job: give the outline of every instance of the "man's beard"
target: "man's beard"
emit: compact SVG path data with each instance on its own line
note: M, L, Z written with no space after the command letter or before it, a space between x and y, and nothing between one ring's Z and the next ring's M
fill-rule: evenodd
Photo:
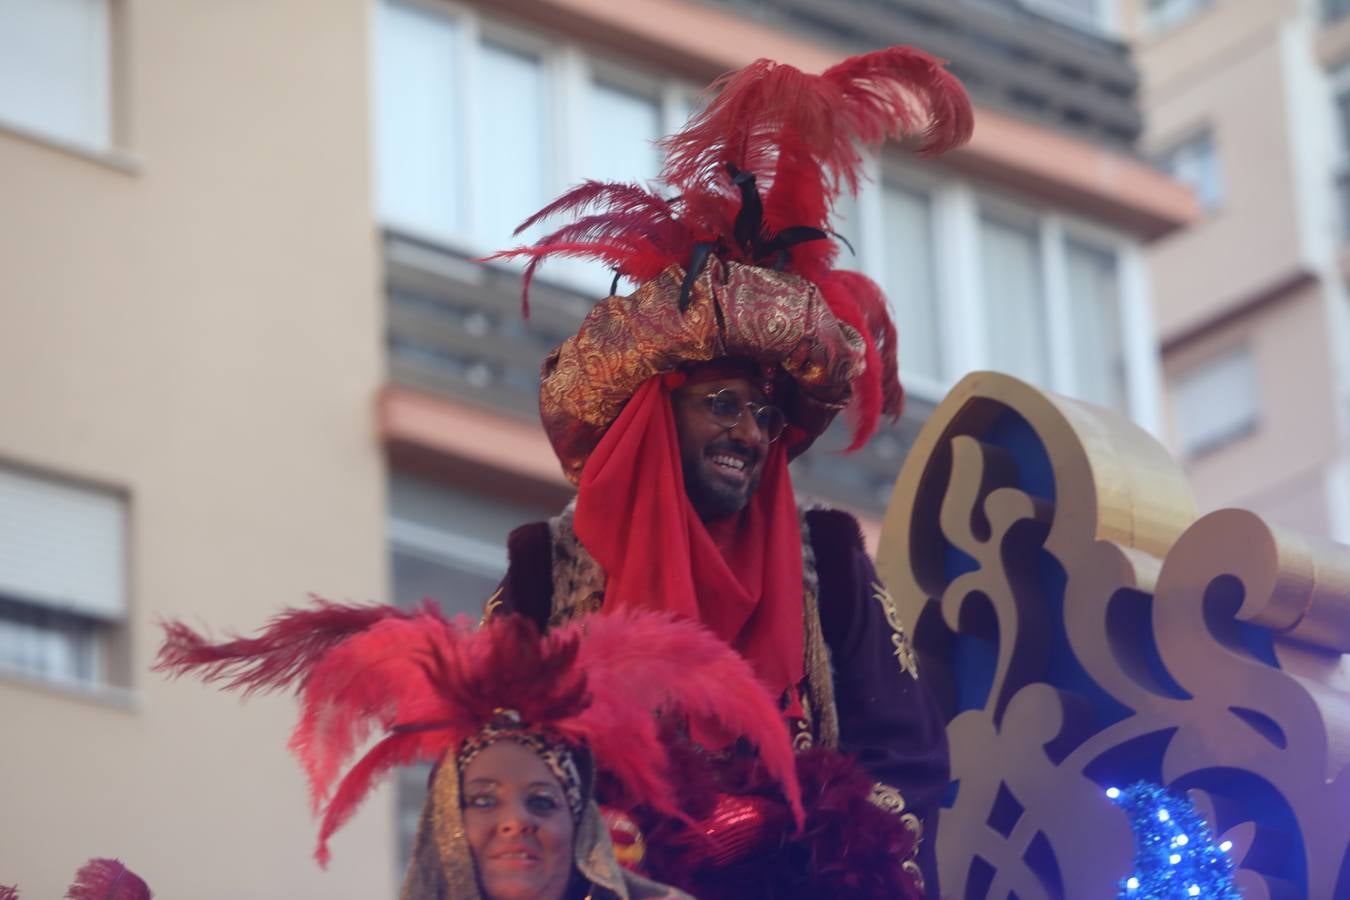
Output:
M703 456L682 462L685 491L701 520L710 521L726 518L740 512L746 506L758 487L762 474L762 469L759 465L764 451L753 452L746 466L754 472L744 486L728 484L710 470L711 456L718 452L730 452L739 457L745 456L745 450L732 450L727 444L720 442L706 448Z

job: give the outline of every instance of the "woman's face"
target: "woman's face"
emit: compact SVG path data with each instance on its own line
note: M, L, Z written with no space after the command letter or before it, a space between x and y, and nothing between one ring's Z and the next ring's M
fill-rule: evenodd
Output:
M573 820L561 785L534 751L512 740L500 740L478 753L463 772L464 818L469 842L483 891L490 900L561 900L568 888L573 870Z

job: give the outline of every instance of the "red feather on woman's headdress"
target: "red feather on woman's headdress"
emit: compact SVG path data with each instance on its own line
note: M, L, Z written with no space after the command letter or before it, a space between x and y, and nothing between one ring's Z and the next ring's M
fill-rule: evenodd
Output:
M152 900L153 895L144 881L118 860L107 858L96 858L88 860L77 872L75 880L64 896L68 900ZM0 886L0 900L20 900L17 886Z
M411 614L380 607L345 607L319 602L318 608L283 612L258 638L214 644L179 623L168 625L156 668L177 675L193 672L246 691L285 688L297 683L302 714L289 743L309 776L313 803L322 815L316 858L327 863L327 839L347 820L377 780L393 767L418 761L434 762L485 726L501 707L518 711L524 725L591 751L599 768L617 780L628 797L672 815L681 815L667 775L668 757L658 733L657 711L671 711L757 745L767 770L780 783L799 822L801 807L789 737L777 707L744 659L700 625L653 613L615 614L555 628L541 638L533 624L519 617L503 617L476 629L466 619L447 620L429 606ZM376 731L384 737L344 774L341 770ZM296 623L305 621L324 637L297 645ZM281 662L288 648L302 646L301 660L289 667Z
M76 874L76 879L65 895L66 900L151 900L152 894L145 882L117 859L97 858L88 861Z
M855 193L864 170L860 149L892 138L916 153L936 156L969 140L974 116L965 91L938 59L913 48L896 47L852 57L816 76L763 58L714 82L710 103L679 132L659 143L666 157L660 180L669 199L638 185L585 182L527 219L516 233L550 217L569 213L580 218L534 242L490 257L527 259L521 306L528 315L528 291L538 265L548 257L567 256L597 260L639 284L673 265L696 269L701 261L694 249L702 246L723 260L778 268L816 283L836 317L859 329L866 343L866 366L855 385L853 450L865 442L882 414L898 416L903 398L895 366L895 335L881 290L863 276L832 270L838 248L828 239L832 206L843 190Z

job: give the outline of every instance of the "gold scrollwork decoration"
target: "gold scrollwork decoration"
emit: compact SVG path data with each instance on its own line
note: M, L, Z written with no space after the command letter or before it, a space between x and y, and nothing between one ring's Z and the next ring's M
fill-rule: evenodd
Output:
M1008 376L986 372L966 376L938 406L916 439L897 481L879 542L877 567L934 691L946 708L955 801L940 813L935 847L944 895L1018 896L1024 900L1090 900L1116 894L1135 854L1128 819L1103 793L1120 779L1146 779L1191 795L1220 839L1231 843L1237 887L1245 898L1350 897L1350 702L1345 654L1350 652L1350 548L1283 531L1249 510L1220 510L1200 517L1182 469L1152 436L1113 411L1047 393Z
M902 670L909 674L911 678L918 679L918 660L912 645L906 636L896 605L889 592L880 582L874 582L871 586L873 598L880 604L892 633L890 637L893 647L893 651Z
M869 801L874 805L888 812L898 815L905 812L907 805L903 797L897 789L878 781L872 786L869 796Z

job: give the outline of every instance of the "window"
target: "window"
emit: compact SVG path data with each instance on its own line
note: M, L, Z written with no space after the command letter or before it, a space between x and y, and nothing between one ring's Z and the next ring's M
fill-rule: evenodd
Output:
M659 157L653 142L689 113L689 91L655 78L646 78L592 58L573 45L503 27L469 12L435 11L407 0L382 0L377 16L375 152L379 217L386 226L478 256L514 244L513 229L567 187L587 178L642 182L658 176ZM598 267L552 262L540 274L590 293L609 288L610 277ZM538 228L521 239L539 236Z
M1142 280L1125 277L1138 261L1138 247L1126 238L1070 216L1017 203L1014 197L977 192L971 184L948 178L936 178L898 160L886 160L861 185L857 199L840 198L832 221L860 250L856 259L840 256L843 265L863 271L884 288L898 329L900 375L912 392L934 403L963 375L979 369L1002 370L1039 386L1125 412L1149 429L1158 427L1156 408L1148 397L1135 396L1129 385L1154 382L1157 359L1146 315L1125 315L1149 303Z
M1223 199L1223 187L1216 144L1211 131L1206 130L1164 151L1160 158L1159 166L1173 178L1191 188L1195 194L1202 210L1211 213L1218 209Z
M554 139L548 127L550 100L543 59L503 44L482 42L477 55L478 114L473 123L477 175L469 181L473 188L474 230L488 241L504 246L511 242L511 233L522 221L552 199L553 178L549 166Z
M1244 345L1192 367L1176 377L1174 385L1176 423L1184 456L1192 458L1213 450L1249 433L1258 424L1258 395L1256 365L1249 347Z
M660 158L655 143L662 135L661 109L655 97L620 86L616 81L596 79L590 84L588 118L585 136L588 151L586 169L595 180L648 182L659 174Z
M107 149L111 143L111 33L109 0L0 0L0 120L38 134L97 150Z
M465 113L455 90L459 37L454 21L411 6L386 2L379 7L377 26L380 48L376 65L377 91L376 151L381 215L386 221L431 234L451 234L462 230L467 220L467 200L461 188L465 153L458 137L465 131L458 125Z
M980 221L980 262L983 307L987 338L986 356L993 368L1044 386L1050 385L1049 370L1046 300L1042 278L1039 234L1031 225L1006 221L984 214Z
M126 612L126 512L124 500L115 494L83 488L0 466L0 668L58 682L97 683L106 682L104 646L110 628L123 622Z
M1145 19L1146 29L1156 33L1170 30L1179 26L1195 16L1214 0L1147 0Z
M1120 316L1120 282L1116 255L1112 251L1070 238L1066 243L1066 276L1071 314L1073 376L1076 396L1109 408L1127 409L1125 364Z
M927 195L887 182L882 188L882 220L885 239L884 277L882 283L890 303L899 339L899 364L904 375L916 375L936 382L941 380L944 372L941 327L938 316L936 275L934 265L933 229L931 203Z
M1023 6L1035 12L1046 15L1078 28L1100 33L1110 33L1116 29L1114 0L1021 0Z

